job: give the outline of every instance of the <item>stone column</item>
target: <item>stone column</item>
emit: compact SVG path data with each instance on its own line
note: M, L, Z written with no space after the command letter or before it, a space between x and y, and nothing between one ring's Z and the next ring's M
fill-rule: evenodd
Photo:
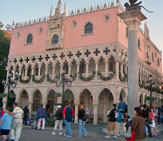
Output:
M3 109L6 110L7 104L7 96L5 97L3 97Z
M97 75L98 71L98 62L100 61L96 60L95 61L95 80L99 79L98 78L98 73Z
M79 80L79 72L80 62L77 62L77 80Z
M45 79L48 73L48 64L45 64Z
M128 98L129 116L130 114L132 118L134 116L133 113L134 107L138 106L139 105L138 88L139 88L138 85L138 35L139 25L142 23L140 22L146 19L146 18L143 14L139 9L135 9L137 10L132 10L128 11L118 14L119 15L121 19L123 19L127 26L128 30Z
M93 115L94 113L93 118L94 116L93 121L93 125L97 125L97 114L98 104L96 103L93 104L94 110Z
M22 73L22 66L20 66L19 71L19 77ZM22 77L23 77L23 76L22 75Z
M70 61L68 64L68 77L70 77L71 73L71 67L72 63Z
M13 80L15 80L16 68L16 66L14 66L13 71Z
M25 66L25 81L27 78L28 66Z
M6 72L7 70L6 80L8 83L8 78L10 69L7 67Z
M86 60L85 64L86 62L86 78L88 76L89 66L89 60Z
M55 71L55 65L57 64L53 64L52 75L54 79Z
M105 76L109 75L108 74L108 58L106 58L105 61Z
M116 80L119 80L119 61L120 60L116 59Z
M78 123L78 111L79 103L76 103L75 106L75 123Z
M40 78L41 70L41 64L39 64L38 67L38 80Z
M30 102L29 102L28 106L29 110L29 114L30 118L32 117L32 113L33 101L32 101Z
M123 64L121 64L121 74L122 78L124 74L123 71Z

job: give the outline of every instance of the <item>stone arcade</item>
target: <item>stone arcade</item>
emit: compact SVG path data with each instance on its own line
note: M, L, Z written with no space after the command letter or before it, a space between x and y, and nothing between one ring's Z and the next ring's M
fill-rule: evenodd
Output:
M127 103L128 92L127 75L128 54L127 51L128 41L127 36L127 29L125 23L117 16L124 11L119 1L118 0L115 6L114 3L97 6L74 11L70 12L69 16L66 16L66 5L65 5L63 14L61 14L61 1L59 1L54 14L52 7L48 18L40 18L40 19L13 25L8 65L7 70L7 74L12 70L14 71L13 80L15 79L15 73L18 72L21 77L16 88L12 90L16 96L16 101L23 107L29 104L30 115L34 114L34 113L41 103L48 108L50 114L53 110L53 105L61 102L62 97L57 94L62 92L62 88L55 85L55 78L61 74L64 65L66 69L66 77L69 78L72 73L75 77L71 87L65 87L65 94L67 93L72 96L65 97L64 101L70 101L75 111L75 121L77 124L78 118L78 106L82 103L90 109L90 120L95 124L103 122L107 122L107 112L108 108L111 108L112 103L118 103L121 98ZM144 29L144 33L142 29L138 29L138 54L139 58L138 62L139 70L139 91L138 95L140 104L146 103L146 97L149 96L149 91L145 87L145 83L148 79L148 78L151 73L157 87L159 88L162 80L162 66L161 53L151 40L149 34L149 30L145 22ZM154 103L159 106L161 102L162 95L155 91L153 94L155 98ZM4 109L6 105L6 98L3 98Z

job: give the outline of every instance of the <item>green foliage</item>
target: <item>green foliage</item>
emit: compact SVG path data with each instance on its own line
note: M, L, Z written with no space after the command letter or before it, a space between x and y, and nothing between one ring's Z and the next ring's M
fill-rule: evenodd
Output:
M156 99L153 97L148 96L147 95L146 100L150 101L154 101Z
M32 81L35 83L42 83L44 81L45 77L45 75L41 76L42 77L38 80L35 79L35 75L32 76Z
M20 80L20 83L26 84L30 82L31 78L31 74L27 80L23 80L21 75L19 78Z
M7 95L8 94L2 93L0 93L0 98L6 97Z
M85 81L90 81L94 78L95 74L95 71L93 71L91 75L89 77L85 77L81 75L83 74L79 72L79 76L80 80Z
M105 77L100 73L102 72L99 72L97 73L100 79L104 81L106 81L111 80L114 76L116 74L112 73L107 77Z
M3 61L4 63L4 59L7 59L9 50L10 43L10 39L6 37L5 36L3 31L1 29L0 32L0 65ZM2 79L5 79L6 77L5 65L4 64L0 66L0 92L1 94L4 90L4 88L2 84ZM0 106L2 106L2 98L0 98Z

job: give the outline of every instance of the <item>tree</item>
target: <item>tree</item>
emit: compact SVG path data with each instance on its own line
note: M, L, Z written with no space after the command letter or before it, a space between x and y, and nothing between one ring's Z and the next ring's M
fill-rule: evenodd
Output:
M7 61L8 54L9 52L10 40L10 36L7 36L11 33L6 32L8 31L2 30L0 28L0 92L1 94L4 90L2 83L2 79L5 79L6 77L6 72L5 68ZM2 98L0 98L0 106L2 106Z

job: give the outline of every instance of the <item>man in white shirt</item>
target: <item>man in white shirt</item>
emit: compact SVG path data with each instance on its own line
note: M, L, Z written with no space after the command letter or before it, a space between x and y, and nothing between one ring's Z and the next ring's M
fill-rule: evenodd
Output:
M13 112L5 111L8 113L12 115L13 116L13 120L10 133L10 141L19 141L20 136L21 134L23 122L23 111L20 107L19 108L17 103L14 103L13 106L14 109Z

